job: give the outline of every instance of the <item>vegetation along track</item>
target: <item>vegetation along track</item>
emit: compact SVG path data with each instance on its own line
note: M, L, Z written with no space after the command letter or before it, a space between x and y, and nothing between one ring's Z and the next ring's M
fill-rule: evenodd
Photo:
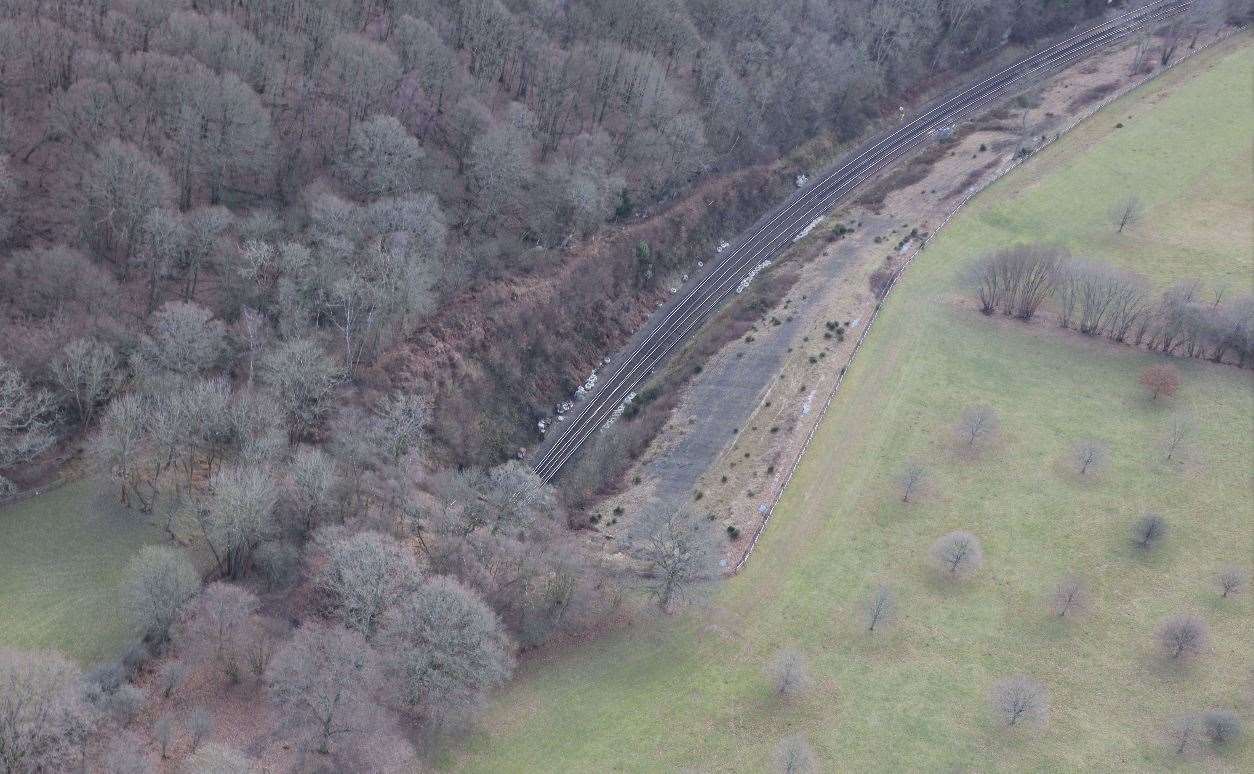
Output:
M872 140L845 158L815 182L799 190L767 215L714 260L657 319L631 352L602 377L599 389L580 403L571 418L554 426L551 441L532 462L543 481L550 482L590 437L616 414L635 388L710 316L713 311L761 264L779 254L817 218L824 215L862 183L924 142L932 135L993 103L1030 79L1069 66L1095 50L1119 40L1144 27L1173 17L1187 10L1195 0L1158 0L1122 13L1029 56L996 73L940 99L912 119Z

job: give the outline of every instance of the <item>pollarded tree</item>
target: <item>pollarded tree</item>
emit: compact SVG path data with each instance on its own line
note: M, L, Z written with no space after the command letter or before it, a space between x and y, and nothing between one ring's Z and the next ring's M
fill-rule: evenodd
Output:
M1164 655L1174 661L1188 660L1206 651L1209 646L1209 629L1204 620L1197 616L1188 614L1177 614L1161 620L1155 630L1155 636Z
M124 600L133 617L148 638L159 645L165 643L185 604L195 597L200 587L200 577L191 561L183 551L164 545L144 546L130 562L124 588Z
M422 579L412 553L393 538L374 531L367 531L345 536L337 527L320 531L317 542L325 546L326 558L314 581L324 613L339 623L362 634L367 640L374 640L387 609L415 592Z
M337 167L341 179L359 196L372 199L384 196L397 196L413 192L418 188L421 161L424 155L419 143L394 116L376 115L354 126Z
M328 755L334 746L375 728L377 709L372 697L378 685L377 657L360 634L344 628L307 621L282 648L276 652L265 674L268 694L288 722L299 730L309 732L317 751Z
M142 223L153 209L168 206L172 201L172 185L165 171L135 146L111 139L98 149L95 165L83 180L82 189L85 201L82 211L83 230L87 240L104 257L125 262L134 252L139 240Z
M414 593L407 596L387 613L382 639L385 644L389 668L394 675L399 701L431 723L444 728L456 727L473 717L481 706L488 692L504 683L513 670L512 646L496 615L476 593L449 577L436 577L428 580Z
M974 574L981 566L983 562L982 548L979 540L974 534L964 531L953 531L939 538L931 547L930 555L944 577L955 580L967 578Z
M79 338L68 342L50 364L49 370L63 394L63 402L69 406L77 420L81 429L85 429L91 422L99 406L106 402L119 383L118 359L112 347L93 338Z
M0 771L14 772L68 771L76 765L81 747L92 727L92 712L83 700L80 669L70 660L55 651L33 652L0 648Z
M998 718L1007 728L1022 725L1044 725L1048 716L1048 694L1044 686L1038 681L1023 675L1018 675L999 680L994 685L990 694L990 705Z
M653 509L645 513L635 530L634 546L637 554L644 563L643 573L645 587L663 612L668 612L675 602L690 594L698 585L716 580L718 572L716 542L708 521L684 510Z

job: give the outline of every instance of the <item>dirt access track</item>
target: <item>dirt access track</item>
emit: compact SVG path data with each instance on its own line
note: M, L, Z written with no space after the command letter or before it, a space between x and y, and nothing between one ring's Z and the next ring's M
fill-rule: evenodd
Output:
M1010 102L964 122L951 143L931 147L862 189L853 202L836 208L803 240L777 261L800 274L791 291L744 336L721 348L693 377L662 431L627 472L628 488L595 507L591 537L613 554L623 545L634 516L647 507L690 507L716 521L728 536L722 564L728 572L742 560L798 459L879 301L871 286L893 276L928 235L973 193L1000 175L1026 151L1028 155L1106 103L1159 73L1156 50L1133 43L1097 54L1057 74ZM1220 47L1238 45L1244 35L1214 44Z

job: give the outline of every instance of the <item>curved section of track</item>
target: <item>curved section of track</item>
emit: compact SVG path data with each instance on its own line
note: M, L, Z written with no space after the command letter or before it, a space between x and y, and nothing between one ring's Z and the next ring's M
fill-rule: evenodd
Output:
M1125 12L1025 58L1004 69L939 100L908 121L870 141L846 157L816 181L797 192L761 219L708 266L654 322L632 351L613 365L613 370L601 376L600 389L579 403L573 415L552 427L552 441L531 464L545 482L551 481L587 440L613 416L633 390L711 315L756 267L780 253L817 218L823 216L861 184L932 137L932 133L972 115L1032 79L1064 68L1093 52L1144 27L1173 17L1187 10L1195 0L1158 0Z

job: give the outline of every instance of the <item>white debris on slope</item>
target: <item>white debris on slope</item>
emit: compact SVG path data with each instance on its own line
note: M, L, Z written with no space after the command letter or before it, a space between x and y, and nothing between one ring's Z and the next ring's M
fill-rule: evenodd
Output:
M769 260L763 260L748 273L741 281L736 290L736 294L741 294L745 290L760 271L768 267L773 263Z
M807 236L824 220L825 216L820 216L811 222L791 240L795 243L803 239Z

